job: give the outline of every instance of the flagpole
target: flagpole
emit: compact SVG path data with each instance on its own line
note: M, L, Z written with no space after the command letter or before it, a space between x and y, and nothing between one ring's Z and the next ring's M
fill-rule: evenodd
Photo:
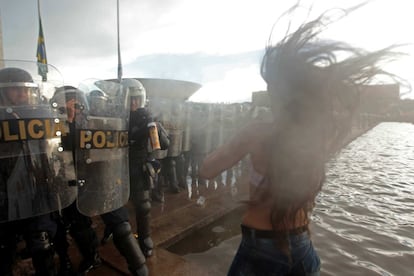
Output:
M38 12L38 16L40 19L40 0L37 0Z
M121 58L120 41L120 36L119 11L119 0L117 0L117 38L118 56L118 81L120 84L122 77L122 67Z
M4 68L4 52L3 41L3 37L2 20L2 16L0 11L0 69L3 68Z

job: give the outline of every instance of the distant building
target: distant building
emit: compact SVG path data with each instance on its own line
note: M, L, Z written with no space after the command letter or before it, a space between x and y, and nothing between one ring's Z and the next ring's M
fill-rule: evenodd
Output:
M270 103L269 98L267 91L255 91L257 92L252 92L252 106L261 106L270 107Z

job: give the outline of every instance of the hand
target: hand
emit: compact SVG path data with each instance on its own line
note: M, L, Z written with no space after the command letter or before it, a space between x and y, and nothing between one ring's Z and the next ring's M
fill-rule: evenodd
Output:
M68 122L72 123L75 119L78 112L79 114L81 111L81 109L79 107L81 106L77 101L76 99L72 99L66 102L66 108L67 112Z

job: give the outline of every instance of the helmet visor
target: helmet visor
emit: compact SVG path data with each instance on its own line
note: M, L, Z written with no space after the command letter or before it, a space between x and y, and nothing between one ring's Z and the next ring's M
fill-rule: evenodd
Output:
M34 105L38 105L40 102L40 96L38 86L34 83L25 83L0 83L0 106L11 106Z
M136 110L136 109L145 107L146 101L145 103L146 97L145 89L142 88L144 87L139 87L133 86L131 87L124 87L126 94L127 95L128 95L130 107L132 111Z

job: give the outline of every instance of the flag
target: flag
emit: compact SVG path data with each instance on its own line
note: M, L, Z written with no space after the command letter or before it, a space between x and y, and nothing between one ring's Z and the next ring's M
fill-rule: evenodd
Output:
M47 62L46 52L45 43L43 32L41 19L40 14L40 10L39 3L38 1L38 6L39 26L39 32L37 46L37 55L36 53L38 68L38 74L42 77L42 81L47 81L47 75L48 71Z

